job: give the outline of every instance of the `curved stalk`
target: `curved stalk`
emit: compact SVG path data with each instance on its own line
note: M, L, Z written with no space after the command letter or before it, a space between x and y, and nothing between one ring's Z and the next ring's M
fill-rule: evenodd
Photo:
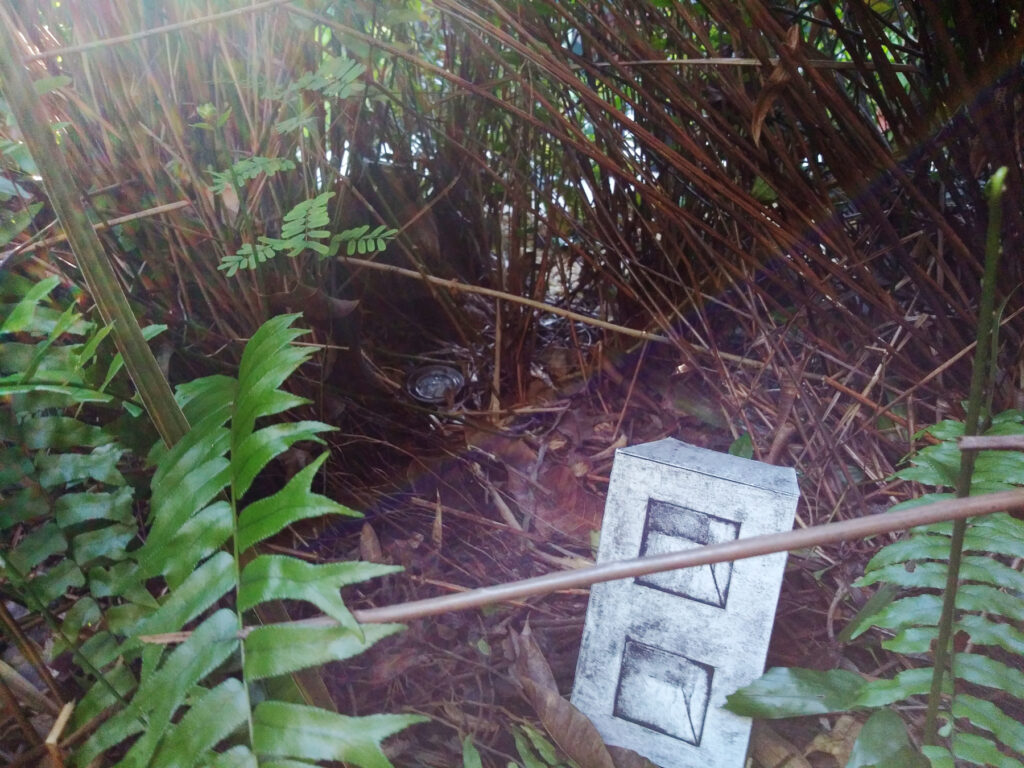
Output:
M978 321L977 344L964 431L965 436L978 435L982 404L987 401L986 393L992 385L989 359L993 346L991 342L994 331L995 287L998 263L1001 249L1002 207L1001 201L1007 170L1004 166L995 172L988 184L989 214L984 271ZM963 546L968 519L958 519L953 524L948 571L939 622L932 681L928 701L923 738L925 745L937 744L937 724L943 678L947 664L951 665L953 660L949 647L955 618L955 608ZM961 463L956 490L957 496L963 498L969 495L977 449L964 449L961 454Z

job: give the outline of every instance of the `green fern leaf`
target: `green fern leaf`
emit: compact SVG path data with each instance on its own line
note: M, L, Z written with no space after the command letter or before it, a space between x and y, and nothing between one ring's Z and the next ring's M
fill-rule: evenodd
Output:
M240 514L237 532L237 542L239 549L243 551L283 530L285 526L300 520L334 514L361 517L360 513L354 511L324 496L312 493L309 488L317 472L328 456L325 452L292 478L283 489L271 496L248 505Z
M242 745L238 745L217 756L210 764L211 768L257 768L258 764L256 757L252 753L247 746ZM263 763L263 768L267 768L267 764Z
M823 671L798 668L772 667L761 677L727 697L725 709L745 717L778 718L825 714L850 710L866 683L864 678L852 672L840 669Z
M932 768L955 768L955 762L952 755L949 750L944 747L931 745L923 745L921 751L928 759Z
M394 768L379 746L385 739L414 724L424 722L426 718L408 715L377 715L358 718L348 717L307 706L269 701L258 704L253 715L253 744L256 752L263 755L312 761L335 760L366 768Z
M307 627L300 625L278 626L273 625L255 628L244 640L245 675L252 680L282 675L333 661L345 660L363 652L382 639L404 629L400 624L371 624L362 628L362 632L356 632L344 627Z
M1010 624L1002 623L996 623L982 616L972 615L966 615L961 617L958 623L961 629L967 632L976 645L999 647L1015 655L1024 656L1024 632Z
M953 701L953 717L962 718L998 737L1002 743L1019 753L1024 755L1024 725L1016 718L1008 715L992 702L962 693Z
M227 501L219 501L202 509L181 526L176 533L173 546L158 547L147 544L142 550L140 570L151 577L158 574L164 575L170 588L177 589L192 572L197 564L219 549L228 541L234 530L234 513ZM181 552L186 552L189 556L182 556Z
M952 742L954 756L960 760L989 768L1024 768L1024 764L1002 752L993 741L976 734L959 732L954 735Z
M302 600L313 604L344 627L352 631L358 631L359 626L340 598L339 591L342 587L379 576L401 571L401 567L358 562L345 562L315 565L291 557L264 555L256 558L246 566L242 573L238 597L239 609L244 611L271 600Z
M241 682L234 678L228 678L215 687L202 693L194 702L181 721L168 731L163 743L151 764L152 768L187 768L201 764L208 764L213 748L245 724L249 718L249 701Z
M296 442L305 440L323 443L316 435L335 429L319 421L300 421L290 423L274 424L255 431L242 440L241 444L236 447L232 455L232 472L235 477L233 485L236 496L240 497L245 495L257 475L271 459L281 454Z
M198 616L228 592L234 584L234 560L227 552L219 552L196 569L177 589L173 590L158 610L141 621L137 627L137 633L141 635L176 631Z
M237 648L237 619L231 611L221 610L202 623L188 639L169 654L167 659L154 674L143 680L129 706L106 721L76 754L76 760L81 765L87 765L106 750L136 733L143 732L120 764L124 768L146 764L156 748L160 738L170 725L172 716L190 690L226 660Z
M313 565L281 556L255 556L244 569L239 564L254 554L245 551L294 522L310 516L359 514L309 489L327 454L323 454L298 473L277 493L237 511L239 500L265 465L300 440L319 441L327 426L311 420L254 428L259 421L307 401L279 389L285 379L309 357L309 351L291 344L303 331L290 327L296 315L273 318L256 332L243 353L238 380L218 376L179 388L178 399L193 426L189 434L171 449L157 448L149 533L143 546L120 563L97 562L90 570L97 594L125 600L106 609L105 620L111 632L128 635L120 647L110 633L98 633L86 643L99 663L141 660L140 681L131 700L96 732L75 758L82 764L139 733L120 764L126 766L256 766L255 754L269 753L262 765L306 761L314 751L329 755L350 754L351 763L383 766L379 741L390 733L382 723L399 728L418 719L342 718L339 734L307 732L309 748L280 752L260 748L256 713L270 714L266 727L290 725L287 713L302 712L308 724L337 715L307 707L291 710L279 702L267 701L252 711L248 683L355 655L402 627L395 625L358 626L340 598L340 587L397 570L391 567L359 563ZM253 629L240 641L241 613L269 600L304 600L318 606L340 625L320 628L277 624ZM135 685L121 664L110 669L124 692L116 695L95 684L84 699L92 711L114 703ZM196 621L201 622L185 643L168 652L160 645L142 643L142 636L177 631ZM208 681L212 672L235 654L241 659L242 680ZM144 581L163 575L170 591L155 605L152 596L137 591ZM233 748L218 756L214 751L246 729L256 749ZM92 524L104 511L84 511L81 524ZM235 591L235 610L214 609ZM78 555L83 532L71 539L70 547ZM68 626L78 632L88 611ZM103 553L85 546L89 558ZM142 579L133 583L133 568Z
M1024 672L987 656L976 653L958 653L955 658L954 667L955 675L976 685L1004 691L1012 695L1018 695L1024 691Z

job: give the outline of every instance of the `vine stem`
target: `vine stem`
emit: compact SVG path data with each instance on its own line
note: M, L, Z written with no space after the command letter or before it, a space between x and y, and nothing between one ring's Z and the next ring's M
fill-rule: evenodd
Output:
M995 327L995 288L1001 245L1002 211L1001 199L1004 191L1007 168L1003 167L996 171L988 183L989 219L987 232L985 261L978 321L977 342L964 430L965 437L978 435L982 406L992 383L989 357L993 346L991 342ZM934 745L938 742L938 716L942 695L942 683L948 664L951 676L954 657L950 649L963 548L968 519L960 518L954 522L950 544L950 556L934 654L935 660L923 732L923 744ZM960 499L969 496L977 449L964 448L961 453L961 464L957 481L956 494Z

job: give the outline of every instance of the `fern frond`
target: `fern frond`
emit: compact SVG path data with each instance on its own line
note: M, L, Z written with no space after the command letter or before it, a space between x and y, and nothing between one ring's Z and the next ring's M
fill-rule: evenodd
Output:
M393 768L379 746L387 738L416 723L425 721L424 717L404 715L379 715L354 718L306 706L273 701L260 703L254 713L254 747L257 752L274 757L311 761L335 760L367 768Z
M164 577L169 593L125 627L121 653L141 660L140 682L128 705L98 728L77 757L81 765L134 738L120 766L283 765L289 760L345 759L356 765L390 766L379 747L380 740L419 718L394 717L348 718L321 710L269 700L254 708L249 689L261 680L356 655L402 628L398 625L359 626L340 598L340 587L396 571L393 567L362 563L313 565L285 556L259 554L258 544L298 520L330 514L359 514L310 489L327 455L318 457L271 496L242 506L241 502L266 464L300 440L318 442L329 426L313 421L261 425L265 420L307 401L280 388L309 356L309 350L292 344L302 331L291 326L298 315L286 315L267 321L245 346L237 380L219 375L180 387L177 399L194 427L174 448L153 450L158 466L152 482L153 498L147 540L134 558L144 578ZM302 600L316 605L338 623L324 628L284 625L244 628L244 613L271 600ZM144 636L178 631L198 621L199 625L183 644L166 654L160 645L143 645ZM300 747L292 744L295 717L305 717ZM331 724L336 730L309 732L314 723ZM229 672L213 674L230 659L238 659ZM244 742L218 755L216 750L237 741Z
M971 651L953 654L952 673L959 686L961 682L1017 708L1024 706L1024 673L992 655L992 651L1024 656L1024 634L1017 628L1024 619L1024 574L1007 563L1019 563L1024 554L1024 523L1005 513L970 520L965 533L954 630L970 643ZM867 622L895 634L882 645L900 653L929 653L938 636L938 623L945 584L952 524L946 523L914 529L906 538L882 548L870 562L858 586L888 582L918 593L897 599ZM950 744L954 758L983 765L1022 765L1007 749L1024 759L1024 744L1012 718L997 705L951 689L954 734ZM948 481L959 472L960 452L954 441L964 432L962 423L945 422L925 430L943 442L923 449L911 459L914 466L897 472L897 476L934 485L953 485ZM1024 483L1024 454L1016 452L981 451L977 456L971 482L972 492L1007 490ZM904 678L898 685L880 681L867 685L858 703L875 706L882 701L891 703L923 692L917 677L933 671L929 666L903 672L901 678L913 672L913 681ZM1024 434L1022 413L1013 411L995 416L986 434ZM968 730L958 727L960 722L970 726Z
M54 653L72 652L79 667L96 681L95 694L82 702L79 712L89 717L135 688L135 677L123 667L106 669L120 652L112 636L97 628L104 620L98 601L157 606L137 578L130 554L140 535L133 512L134 496L119 469L125 452L108 426L111 413L92 406L116 402L116 398L101 391L113 383L117 370L102 376L109 350L100 350L110 328L98 328L79 314L71 301L63 308L50 298L59 282L55 277L32 284L7 274L0 276L0 296L16 295L16 303L3 303L0 326L1 393L10 397L0 412L0 492L5 500L0 518L0 580L7 595L23 604L49 624L54 641ZM62 617L54 611L61 597L73 605ZM17 333L17 342L7 339Z

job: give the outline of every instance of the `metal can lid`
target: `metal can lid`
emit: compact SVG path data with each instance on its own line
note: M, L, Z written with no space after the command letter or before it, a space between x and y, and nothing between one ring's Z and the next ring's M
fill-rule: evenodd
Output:
M462 389L465 383L463 375L457 370L451 367L442 365L429 365L414 370L409 376L407 383L407 389L411 396L420 402L438 404L453 400Z

